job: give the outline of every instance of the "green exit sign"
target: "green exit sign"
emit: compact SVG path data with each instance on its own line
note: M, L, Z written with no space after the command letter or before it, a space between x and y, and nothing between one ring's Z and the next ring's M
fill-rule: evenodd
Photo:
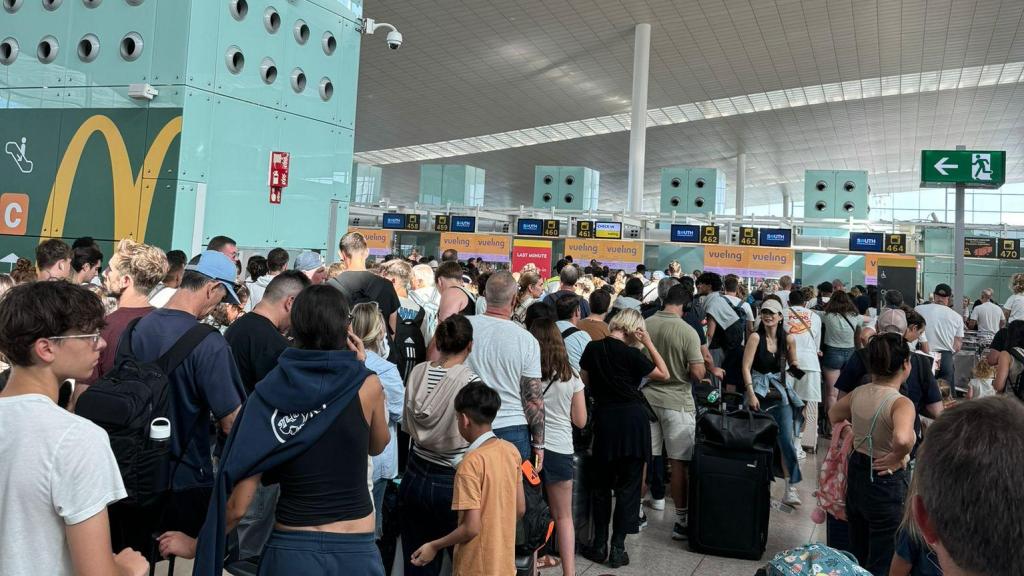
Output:
M946 187L961 183L970 188L998 189L1005 181L1005 151L957 150L922 150L921 179L921 187Z

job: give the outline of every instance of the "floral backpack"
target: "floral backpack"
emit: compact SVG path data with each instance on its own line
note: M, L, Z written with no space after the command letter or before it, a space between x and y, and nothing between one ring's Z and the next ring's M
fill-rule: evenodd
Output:
M779 553L767 565L764 572L767 576L870 576L870 572L859 566L856 560L847 552L837 550L821 544L810 544L803 547L796 548Z
M847 474L849 457L854 448L854 432L852 424L847 420L833 426L831 442L818 476L818 489L815 493L818 505L811 515L812 521L818 524L826 523L826 513L842 521L847 521L845 506L848 478ZM873 434L880 415L901 395L894 391L881 402L873 416L870 431L862 442L869 445L869 454L873 452Z
M846 521L845 503L847 483L847 469L849 457L853 449L854 435L852 424L846 420L833 427L830 445L820 469L818 480L818 488L815 494L818 506L812 514L812 520L818 524L824 524L827 513L842 521Z

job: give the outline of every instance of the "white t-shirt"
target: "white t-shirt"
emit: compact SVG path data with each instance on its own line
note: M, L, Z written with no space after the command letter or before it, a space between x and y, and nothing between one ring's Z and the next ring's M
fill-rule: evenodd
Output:
M948 306L932 303L917 306L915 310L925 318L927 338L931 351L936 352L944 351L949 352L953 351L954 338L964 336L964 324L963 317Z
M789 290L779 289L773 293L782 300L782 304L784 308L789 308L789 299L791 291Z
M155 308L163 308L168 303L170 299L176 292L178 288L173 288L162 286L149 298L149 304Z
M51 576L72 576L74 572L65 532L66 527L88 520L127 495L106 433L96 425L59 407L43 395L28 394L0 399L0 498L0 575L37 574Z
M541 378L540 348L538 341L522 327L511 321L483 315L467 317L473 327L473 348L468 359L469 365L485 384L499 393L501 406L492 425L494 429L527 424L523 408L520 390L521 378Z
M746 315L745 321L749 323L755 321L750 304L738 297L725 294L725 297L733 307L738 307L742 308Z
M969 318L977 322L977 328L979 336L987 340L991 340L1000 327L1000 323L1004 320L1004 314L1002 309L997 305L989 301L974 307Z
M785 315L783 327L787 333L793 335L796 342L796 358L800 369L806 372L821 372L819 358L817 353L820 346L822 321L820 317L812 311L802 306L795 306L784 311Z
M584 385L581 379L574 375L570 380L551 383L545 380L541 385L548 389L544 396L545 406L545 442L546 450L562 454L570 455L574 453L572 436L571 407L572 396L577 392L584 390Z
M1007 322L1008 324L1016 320L1024 320L1024 294L1014 294L1007 299L1003 306L1010 313Z

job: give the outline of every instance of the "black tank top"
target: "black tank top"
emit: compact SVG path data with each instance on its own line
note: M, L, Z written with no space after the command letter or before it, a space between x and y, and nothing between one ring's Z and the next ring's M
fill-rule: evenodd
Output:
M774 354L767 349L767 338L762 336L759 341L752 365L752 370L762 374L777 374L781 372L785 349L785 340L782 340Z
M476 309L476 304L475 297L467 290L463 287L456 287L460 290L466 295L467 300L467 304L458 314L465 316L470 316L475 315Z
M284 525L299 527L317 526L339 521L362 519L374 511L367 479L368 468L369 428L366 422L358 395L356 395L319 440L299 456L267 472L263 481L264 485L280 484L280 495L276 508L276 520Z

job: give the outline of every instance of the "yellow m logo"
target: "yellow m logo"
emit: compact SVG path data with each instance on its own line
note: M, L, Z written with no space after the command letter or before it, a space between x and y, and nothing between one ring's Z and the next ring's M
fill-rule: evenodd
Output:
M114 201L114 240L131 237L139 241L144 241L154 194L155 183L169 148L182 129L182 117L178 116L169 121L155 137L145 157L144 162L137 175L133 173L126 145L118 128L108 116L94 115L82 124L71 139L57 170L43 222L42 239L62 236L72 188L85 146L94 133L98 133L105 138L110 159L113 179L112 186ZM148 179L143 178L147 173L154 175Z

